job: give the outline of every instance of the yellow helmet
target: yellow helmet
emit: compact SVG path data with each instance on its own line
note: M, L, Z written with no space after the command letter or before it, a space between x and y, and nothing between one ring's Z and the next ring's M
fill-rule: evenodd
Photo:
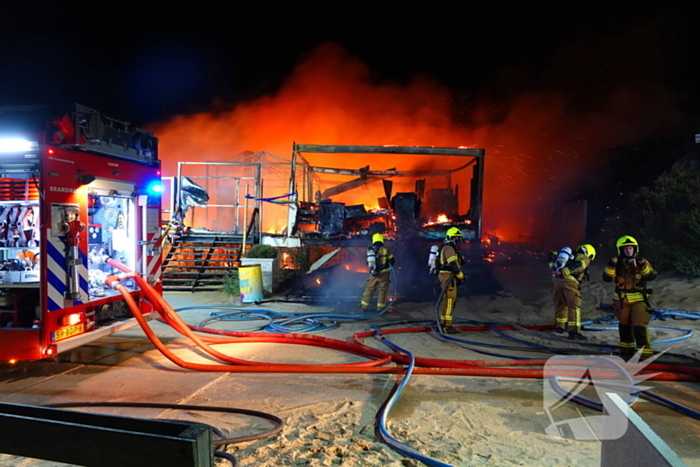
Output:
M639 250L639 246L638 243L634 237L627 235L621 237L617 240L616 245L619 254L622 255L622 250L620 249L624 246L633 246L635 254L638 254Z
M583 244L585 245L580 245L576 250L581 252L585 255L592 261L594 260L596 255L596 251L592 244Z
M454 239L460 239L463 237L462 233L460 229L456 227L452 227L446 231L446 241L450 241Z
M384 239L383 235L379 233L375 233L372 237L372 243L381 242L379 243L384 243Z

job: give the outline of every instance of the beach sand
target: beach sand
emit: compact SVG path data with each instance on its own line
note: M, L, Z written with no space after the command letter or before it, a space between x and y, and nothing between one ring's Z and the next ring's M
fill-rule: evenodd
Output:
M2 402L38 404L71 400L155 400L175 403L243 408L271 413L285 420L286 425L279 435L227 447L241 466L423 466L392 449L380 439L374 425L378 413L402 377L397 375L347 374L223 373L201 374L177 368L146 342L139 329L105 339L62 358L61 363L76 365L74 373L82 375L79 384L59 386L60 377L16 388L18 378L3 378ZM409 379L388 417L387 432L404 444L447 465L600 466L600 440L578 440L572 432L564 430L560 438L549 437L544 430L552 423L601 414L597 411L569 402L549 413L544 401L545 383L540 379L416 374ZM523 325L553 325L553 307L549 294L550 280L540 264L525 263L497 269L495 273L504 290L484 295L470 289L457 302L455 318ZM700 436L700 422L661 405L641 400L633 408L690 466L700 466L700 450L694 441ZM363 357L315 347L261 343L217 346L218 350L258 362L332 364L364 361ZM436 315L432 302L397 302L390 312L372 319L346 322L320 335L345 341L375 325L385 329L424 326ZM429 332L389 334L391 341L421 357L463 360L501 360L498 356L481 354L444 340ZM666 273L650 284L654 290L652 307L696 311L700 308L700 280ZM191 419L214 425L234 437L271 428L265 420L181 411L104 410L100 412L142 417ZM591 281L583 283L583 319L597 319L610 313L600 306L611 303L612 285L601 282L602 264L591 267ZM696 396L700 383L651 382L656 391L700 411ZM231 301L222 293L166 294L173 307L225 305ZM157 322L153 327L168 339L168 344L180 357L207 363L207 357L185 345L185 341ZM697 335L685 340L654 347L659 349L698 358L700 344ZM300 313L348 310L295 303L270 302L259 307ZM121 356L107 366L108 356L88 357L88 350L118 345L126 346L129 356ZM457 337L491 344L517 345L492 332L460 333ZM0 455L0 466L57 466L54 462ZM545 330L546 338L508 332L512 336L548 345L567 346L567 341ZM585 331L591 342L616 344L616 331ZM652 321L653 326L693 329L700 327L696 320ZM189 324L197 324L208 315L208 310L192 310L179 313ZM495 352L531 358L547 358L550 354L510 349ZM651 329L653 340L683 335L683 330ZM362 339L366 345L388 351L388 347L376 337ZM211 326L221 329L236 329L235 323L218 321ZM141 390L134 398L134 386ZM123 388L113 383L121 380Z

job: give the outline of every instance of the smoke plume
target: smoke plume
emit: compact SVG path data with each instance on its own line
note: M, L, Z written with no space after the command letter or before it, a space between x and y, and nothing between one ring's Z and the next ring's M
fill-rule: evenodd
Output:
M364 63L336 44L320 46L298 65L284 85L276 93L238 104L229 110L178 116L153 128L160 140L164 175L175 175L178 161L230 161L244 151L265 151L289 159L293 142L308 144L426 146L449 147L463 146L486 149L484 219L487 230L494 228L499 237L513 241L521 235L536 235L540 215L574 195L577 189L604 173L608 148L638 141L642 137L659 133L681 119L669 92L658 79L627 83L623 78L607 82L605 90L585 106L580 93L573 98L561 83L571 71L572 57L563 51L549 72L533 78L514 95L505 91L507 98L494 98L497 82L482 97L474 91L467 99L429 77L417 77L407 83L378 82ZM312 154L305 156L313 165L356 169L369 165L372 170L398 169L402 170L455 168L465 161L429 156L379 156ZM371 191L356 189L339 201L372 206L382 193L380 182ZM466 178L460 181L460 208L466 212L469 193ZM593 52L578 44L572 51L580 55ZM585 88L585 80L579 75L573 82L580 89ZM400 191L412 190L397 183ZM512 78L514 71L504 72Z

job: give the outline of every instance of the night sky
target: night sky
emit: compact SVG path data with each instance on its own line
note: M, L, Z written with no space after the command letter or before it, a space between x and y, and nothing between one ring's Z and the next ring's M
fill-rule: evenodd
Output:
M298 62L322 43L334 42L367 64L377 82L404 82L416 76L429 77L454 91L455 119L464 113L459 106L475 96L491 100L495 113L518 94L557 90L571 97L569 105L580 110L597 105L619 86L666 86L686 118L697 116L700 102L696 59L698 36L690 11L657 6L647 9L576 7L531 8L506 6L444 9L385 11L355 6L338 11L261 7L233 3L224 11L209 4L196 8L194 3L168 7L145 7L137 3L108 2L3 1L0 17L0 104L9 105L71 100L142 124L167 119L173 115L232 105L278 90Z
M658 4L651 8L611 8L590 2L583 7L568 6L538 7L509 5L411 8L406 4L392 9L346 4L310 8L232 3L223 7L205 2L154 7L131 2L2 2L0 17L0 105L76 102L157 132L167 172L174 160L186 160L201 152L206 160L226 160L243 151L265 150L288 158L291 141L330 144L401 144L437 146L477 145L488 150L485 216L512 236L531 232L527 224L538 223L528 210L547 210L557 202L594 192L593 185L624 186L606 167L611 149L673 134L691 134L700 128L700 88L696 61L700 36L690 11ZM195 127L210 138L184 141L185 134ZM647 161L637 160L632 167L643 170ZM682 148L665 159L681 157ZM336 128L328 126L342 112Z

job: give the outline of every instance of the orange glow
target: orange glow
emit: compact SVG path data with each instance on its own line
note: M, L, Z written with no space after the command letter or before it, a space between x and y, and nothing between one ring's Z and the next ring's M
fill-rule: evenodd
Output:
M233 161L245 151L265 151L290 160L292 143L347 145L388 145L485 148L486 154L484 190L483 224L488 233L509 241L518 241L521 236L536 236L549 228L543 218L550 215L575 183L595 176L607 161L607 149L637 141L642 135L657 134L662 125L669 125L680 117L670 99L662 99L664 89L650 89L640 92L622 89L594 108L575 111L566 96L538 89L530 95L508 96L509 100L495 103L454 93L433 79L423 75L402 83L380 81L366 65L335 44L325 44L308 54L277 92L221 110L227 96L211 105L217 111L178 116L150 128L159 137L164 176L176 176L178 161ZM303 154L312 165L356 169L370 165L370 170L416 170L456 168L468 159L430 156L333 154ZM385 196L381 181L377 180L333 197L333 201L376 207L378 198ZM459 185L459 214L465 214L469 206L471 168L454 175L449 183L444 176L426 180L442 189ZM415 188L413 179L392 178L394 192L413 192ZM659 99L659 112L639 112L641 101L649 99L648 92ZM261 230L281 232L287 221L270 219L269 210ZM353 177L329 177L319 189L326 190ZM266 180L264 195L268 196L272 180Z
M280 266L280 268L285 269L297 269L296 265L294 263L294 259L290 253L286 252L282 252Z
M17 360L15 359L11 359L7 362L12 365L13 365L17 363Z
M319 285L321 284L321 281L318 277L315 282Z
M439 225L452 222L452 221L448 216L444 214L440 214L434 221L424 223L423 225L426 226ZM471 222L466 222L469 223Z

